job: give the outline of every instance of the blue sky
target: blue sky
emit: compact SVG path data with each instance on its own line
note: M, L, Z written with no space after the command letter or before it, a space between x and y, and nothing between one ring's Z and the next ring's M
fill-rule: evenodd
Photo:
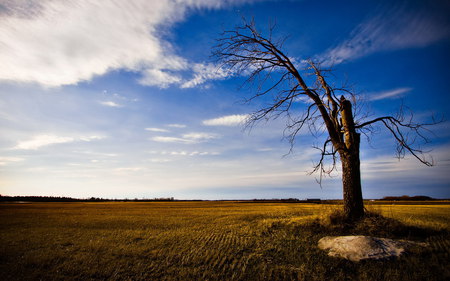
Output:
M211 49L221 32L240 24L242 17L254 18L260 30L267 30L269 23L276 22L276 37L290 36L285 44L285 53L297 60L311 58L334 64L335 71L330 81L339 85L345 81L368 103L366 109L374 116L394 114L401 103L413 108L418 121L426 122L433 113L449 118L449 94L450 4L446 1L285 1L219 0L99 1L2 0L0 4L0 126L0 195L44 195L82 197L131 198L173 197L183 199L308 198L342 198L339 172L324 180L321 188L316 182L317 175L308 175L318 155L311 145L321 142L304 131L299 135L292 153L285 156L290 147L283 137L284 119L261 123L250 131L244 131L242 123L245 117L267 101L261 99L247 105L240 101L254 93L252 88L239 89L244 77L234 76L221 69L211 57ZM426 167L408 155L401 162L396 159L393 139L381 127L370 143L363 141L361 150L363 193L365 198L378 198L390 195L426 195L439 198L450 198L450 124L446 121L433 127L432 143L426 146L436 163L435 167Z

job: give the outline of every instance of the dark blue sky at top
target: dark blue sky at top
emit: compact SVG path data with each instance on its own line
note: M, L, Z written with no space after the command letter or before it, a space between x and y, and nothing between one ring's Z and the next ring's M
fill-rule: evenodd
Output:
M243 23L242 19L249 20L254 19L262 32L268 32L270 26L275 23L274 38L287 38L283 49L291 56L304 59L312 58L347 39L358 25L377 15L384 14L388 17L394 15L397 10L437 17L447 28L450 21L448 17L449 5L443 1L328 1L324 3L315 1L269 1L267 2L247 5L240 7L214 11L203 11L189 16L186 21L178 24L169 32L173 41L178 43L175 47L177 52L193 60L215 61L210 49L214 47L224 30L231 30ZM338 85L342 83L348 84L359 94L367 94L406 86L414 89L401 99L390 99L375 101L367 108L375 115L396 114L401 104L411 108L416 114L439 118L448 116L450 98L447 87L449 76L448 66L450 62L449 47L449 39L447 38L424 47L401 48L394 50L384 50L336 65L330 79ZM219 85L227 90L240 88L244 79L217 81L215 91L220 90ZM251 96L252 92L243 90L238 93L232 93L235 99L240 101L242 96L246 97ZM447 142L447 135L438 133L432 140L438 143ZM239 110L245 110L244 106Z
M214 60L210 53L210 48L216 44L216 39L221 37L220 33L224 30L232 30L236 26L242 26L242 17L248 20L254 19L262 32L267 32L270 24L275 23L274 38L287 38L284 48L287 54L305 59L312 58L321 53L347 39L358 24L380 13L390 16L389 10L402 9L413 12L421 11L432 16L445 17L449 10L449 5L442 1L328 1L324 2L310 1L270 1L265 3L253 4L231 9L212 11L205 11L189 16L186 21L178 24L172 30L173 41L178 43L176 47L178 52L194 60ZM374 92L406 85L414 85L419 88L414 91L414 97L406 100L414 105L417 100L420 107L425 106L438 112L442 112L448 109L444 106L449 100L449 95L445 94L447 81L449 77L448 66L450 59L448 52L449 38L423 48L417 47L394 50L382 51L338 65L334 73L341 80L347 80L361 92ZM426 99L420 98L424 92L429 94ZM445 23L449 24L448 16ZM192 30L198 30L192 34Z
M307 175L318 155L310 146L321 142L304 131L299 137L294 152L283 158L289 150L289 143L282 138L284 125L283 119L261 124L251 131L246 131L230 117L240 118L252 112L269 100L260 99L248 104L241 103L242 99L255 93L253 87L239 88L246 77L208 77L194 86L184 87L183 83L202 73L195 69L195 65L210 66L213 70L216 63L210 52L222 32L242 24L242 18L253 19L264 34L271 23L276 23L273 36L277 38L288 37L284 45L285 53L299 61L308 58L326 60L333 51L348 56L334 65L328 81L339 85L345 82L367 99L366 109L376 116L395 114L401 104L411 107L418 121L426 122L433 114L449 119L449 95L450 4L446 1L254 1L209 6L200 0L197 7L165 1L159 7L155 3L143 4L144 9L130 10L136 14L136 25L150 26L153 38L131 37L116 45L114 32L135 32L131 29L121 29L120 15L127 5L116 7L117 3L108 3L108 10L118 14L110 15L97 11L99 17L78 17L79 22L65 23L64 18L60 19L64 36L54 36L52 26L34 32L48 37L49 45L23 36L11 35L8 21L0 21L0 27L4 32L0 39L18 50L29 48L29 52L11 56L13 65L27 65L31 67L14 68L15 77L7 73L0 73L0 125L6 133L0 140L0 193L15 195L49 195L87 197L163 197L215 199L305 197L338 198L342 197L339 173L325 180L322 189L315 182L315 176ZM428 168L409 157L399 163L395 158L395 147L392 138L380 128L370 143L362 142L363 193L366 198L377 198L388 195L421 194L442 198L449 197L450 138L448 121L433 127L432 142L426 146L437 163L436 167ZM83 67L92 63L94 67L104 64L107 70L82 76ZM22 18L46 24L47 13L30 13ZM33 28L19 19L15 27L15 34L25 34ZM90 4L79 0L80 15L89 14ZM144 17L158 17L151 12L157 10L168 17L148 22ZM186 62L181 68L172 62L164 64L162 58ZM162 45L159 59L146 56ZM121 47L134 58L133 63L125 63L128 57L119 52ZM110 54L111 62L94 61L103 54ZM66 48L81 52L79 57L67 56ZM225 120L210 126L206 121L228 116ZM148 70L162 73L148 76L146 82L140 82ZM61 14L65 7L53 6L44 1L42 5L52 7ZM99 33L91 38L82 35L97 29ZM149 44L137 47L129 40ZM68 76L53 75L67 70ZM67 66L58 70L59 64Z

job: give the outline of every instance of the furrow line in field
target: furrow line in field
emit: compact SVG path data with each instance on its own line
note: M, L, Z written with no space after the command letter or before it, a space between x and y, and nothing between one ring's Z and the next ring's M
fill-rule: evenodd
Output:
M238 272L236 268L236 267L238 260L234 258L234 259L231 260L228 270L228 276L230 276L230 280L236 280L238 276Z
M229 269L229 266L233 258L228 255L223 256L223 257L218 265L218 270L222 272L227 272L227 269Z
M211 263L211 267L217 270L218 269L218 265L220 262L222 257L226 257L226 255L222 254L224 253L219 252L216 257L212 264Z
M231 238L230 245L235 248L240 248L242 247L242 243L240 243L241 238L241 234L236 231L234 231L230 233Z
M226 233L225 235L224 233L221 243L221 248L222 248L229 251L232 247L233 248L232 238L233 238L231 233Z
M205 237L202 237L203 233L198 233L196 237L190 241L193 243L190 243L188 249L185 253L186 257L186 259L190 261L197 260L204 260L204 259L214 247L214 243L210 242L215 239L215 234L211 233Z
M204 243L205 246L207 246L211 244L215 244L214 243L216 239L217 235L215 232L211 232L208 236Z
M206 265L210 265L211 264L211 260L212 260L215 254L215 251L211 249L207 249L205 252L204 258L204 262L202 262Z
M241 280L243 272L242 267L244 258L245 257L242 256L238 257L232 257L227 260L225 260L223 264L221 269L223 273L227 278L227 279L234 280Z
M210 251L208 256L206 258L205 264L209 266L207 267L213 267L213 266L219 258L220 256L220 252L213 250L215 251Z
M212 247L213 247L217 249L222 249L223 247L224 240L225 236L223 233L217 233L212 241L210 245L207 246Z
M206 255L207 251L207 250L204 246L200 247L200 248L195 245L192 245L190 248L189 252L186 255L186 261L189 262L197 261L202 259Z

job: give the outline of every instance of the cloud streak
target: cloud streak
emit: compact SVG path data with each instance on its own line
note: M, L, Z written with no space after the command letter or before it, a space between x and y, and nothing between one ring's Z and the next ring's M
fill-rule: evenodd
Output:
M169 132L169 130L160 128L145 128L146 131L157 132Z
M50 145L68 143L72 142L81 141L89 142L93 140L98 140L104 138L99 136L77 137L78 138L71 137L67 137L52 135L38 135L29 140L23 141L18 142L16 146L12 148L15 150L36 150L42 147L48 146Z
M413 89L411 88L406 87L402 88L399 88L381 92L375 93L369 95L369 100L372 101L387 99L392 99L401 97L404 94L409 92Z
M187 133L189 134L184 134L180 137L157 136L151 138L152 141L160 142L165 143L176 143L193 144L198 143L205 142L210 140L219 138L220 137L216 134L206 133Z
M169 156L203 156L220 155L220 153L218 152L197 151L188 151L183 150L179 151L151 151L148 153L153 154Z
M185 81L181 83L180 88L193 88L206 82L210 80L222 80L233 74L231 72L217 66L213 64L207 64L197 63L192 66L192 70L194 74L192 78Z
M329 49L324 53L318 56L317 59L324 62L327 65L339 64L343 62L354 60L381 51L388 51L409 48L418 48L428 46L449 36L450 34L450 26L432 15L424 12L409 12L397 7L389 11L385 11L366 21L357 26L351 33L349 38L336 46Z
M118 108L123 106L113 101L103 101L98 103L102 104L101 105L109 107L116 107Z
M23 158L17 157L0 157L0 166L4 166L9 164L11 163L20 162L24 160Z
M182 21L190 11L197 9L216 9L226 6L255 1L243 0L224 1L216 0L189 0L183 1L169 0L149 1L145 0L117 1L103 1L99 2L86 0L70 1L32 0L20 2L9 1L2 5L3 11L0 18L0 60L3 66L0 70L0 80L40 84L47 87L76 84L82 81L86 81L113 70L121 69L141 73L140 83L163 88L175 84L185 88L193 87L212 79L224 78L226 73L210 71L215 67L209 64L192 63L175 53L171 44L163 38L163 34L172 24ZM192 74L193 78L183 78L179 71L184 71Z
M204 120L202 123L207 126L237 126L242 125L247 121L250 116L247 114L243 114L239 115L229 115L216 118L212 119Z
M187 126L183 124L170 124L166 126L169 126L167 127L176 128L186 128Z

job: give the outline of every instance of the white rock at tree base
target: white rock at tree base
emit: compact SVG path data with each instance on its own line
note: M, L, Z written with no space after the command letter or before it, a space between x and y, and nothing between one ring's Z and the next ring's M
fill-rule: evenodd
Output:
M381 259L400 256L409 246L419 244L411 241L401 241L384 238L379 238L368 236L327 236L319 240L318 245L319 248L327 251L329 256L344 258L355 262L366 259Z

